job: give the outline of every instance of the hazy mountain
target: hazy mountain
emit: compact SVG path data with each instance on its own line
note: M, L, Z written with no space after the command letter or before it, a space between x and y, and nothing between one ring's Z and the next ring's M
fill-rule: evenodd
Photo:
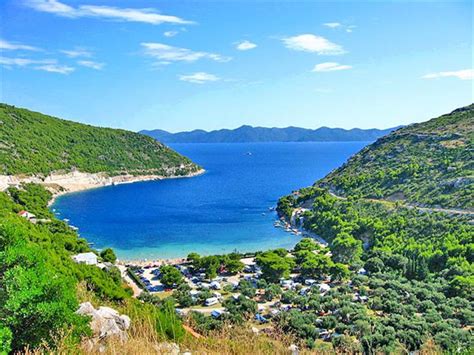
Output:
M356 128L348 130L339 128L333 128L323 127L316 129L308 129L296 127L278 128L253 127L245 125L235 129L224 129L212 131L196 130L185 132L172 133L162 130L142 130L140 133L150 136L164 143L231 143L254 142L297 142L320 141L370 141L375 140L395 130L400 127L391 128L383 130L377 129L362 129Z

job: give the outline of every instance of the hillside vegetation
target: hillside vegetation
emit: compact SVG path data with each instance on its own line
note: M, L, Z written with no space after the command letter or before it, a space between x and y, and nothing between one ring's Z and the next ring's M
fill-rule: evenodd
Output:
M94 265L76 264L70 256L79 253L93 251L84 239L78 237L77 233L64 222L56 219L47 208L47 203L52 194L39 185L27 184L20 189L10 188L8 192L0 192L0 353L5 354L11 351L21 351L26 347L33 349L41 344L53 345L59 336L66 337L62 340L72 347L68 353L77 353L74 349L84 336L90 336L89 319L75 314L80 302L87 300L99 305L108 304L125 311L133 317L136 323L148 323L154 330L157 339L180 338L184 332L174 313L174 309L166 306L152 309L131 298L132 290L123 283L119 270L115 267L100 269ZM38 216L49 217L43 222L34 224L16 214L24 208Z
M330 185L350 172L369 175L374 166L384 172L383 157L395 141L403 140L405 149L400 153L400 159L407 156L404 151L428 161L424 176L434 176L440 181L452 180L453 169L441 169L438 145L399 138L414 134L425 140L459 146L458 154L446 159L450 164L468 172L470 163L465 151L471 149L472 129L470 119L472 105L423 124L407 127L379 141L358 154L367 158L367 172L357 156L314 186L302 189L280 199L278 206L279 215L326 239L328 246L319 245L314 239L302 238L290 253L283 248L255 253L255 265L259 268L250 279L240 278L235 291L240 295L222 300L226 313L217 318L192 311L182 320L175 311L176 306L184 308L211 297L211 290L203 290L194 301L188 285L176 267L164 266L160 268L161 283L175 290L162 296L144 291L138 299L131 297L132 290L124 284L118 269L112 265L102 269L92 265L76 264L70 256L83 252L95 252L103 262L116 260L113 251L105 250L100 254L63 221L56 219L46 206L52 195L40 185L26 184L0 192L0 353L23 352L26 347L37 353L73 353L138 354L155 352L163 341L172 341L195 354L287 354L292 343L300 347L302 353L403 354L471 353L474 346L472 331L474 324L474 227L470 215L457 215L409 206L399 201L376 200L369 194L371 181L390 188L370 176L352 188ZM90 301L96 307L106 304L131 317L128 342L110 339L104 349L90 348L89 319L75 313L79 302ZM192 253L188 256L188 271L213 279L217 274L238 275L245 268L240 255L202 256ZM398 191L406 191L406 199L413 205L420 202L407 192L426 187L429 182L412 178L393 181ZM461 204L452 201L469 194L462 183L459 189L443 190L445 206L469 207L469 201ZM278 312L260 324L256 317L259 302L275 302ZM41 218L35 223L17 214L25 209ZM200 334L197 339L187 335L182 321ZM279 286L282 278L300 284L294 287ZM467 179L470 175L463 173L454 178ZM317 283L303 288L309 279ZM430 150L434 149L432 160L427 157ZM328 187L334 191L347 197L335 196ZM330 288L321 292L322 284ZM386 167L395 164L388 160Z
M38 174L46 175L52 172L68 172L72 169L93 173L100 172L105 172L112 176L127 173L134 175L150 174L166 176L173 175L184 175L198 170L198 167L189 160L164 145L149 137L125 130L96 127L64 120L4 104L0 104L0 175L10 175L23 174L27 175Z
M418 208L419 204L472 209L472 176L473 104L427 122L406 127L380 139L354 156L343 166L317 182L312 187L304 188L280 199L278 205L278 213L288 220L296 214L305 229L325 239L328 243L333 260L349 265L350 270L361 274L351 277L350 287L356 286L369 298L360 311L356 311L353 305L348 304L346 309L338 307L344 302L344 296L334 294L331 301L337 305L334 314L342 318L339 324L333 323L330 327L340 334L355 336L356 344L362 344L366 353L393 352L398 343L410 351L418 351L429 338L447 353L473 353L472 328L474 324L474 227L471 213L454 213L437 208ZM286 328L297 332L303 328L289 321ZM309 318L314 316L314 312L310 310L303 313ZM304 335L312 340L309 332Z
M412 125L400 129L376 141L351 158L348 162L317 183L321 186L325 186L340 196L355 196L380 199L401 200L417 204L455 208L474 208L474 104L426 122Z
M109 258L111 251L100 253L90 248L87 242L64 222L55 218L46 205L52 194L43 187L35 184L24 184L19 189L11 188L6 192L0 192L0 354L151 354L172 353L167 351L169 342L176 343L196 354L286 354L291 337L282 335L278 337L254 334L249 327L242 326L219 329L197 339L187 334L175 310L176 301L170 297L162 299L152 298L146 292L140 300L132 297L132 289L125 284L117 267L101 268L94 265L76 264L71 257L76 253L95 252L101 261L109 261L115 257ZM97 343L97 337L93 337L89 326L90 318L76 314L79 304L86 301L91 302L95 307L108 306L131 318L131 325L125 342L116 337L108 337ZM37 216L45 217L44 221L34 224L16 213L26 209Z
M321 127L317 129L308 129L296 127L277 128L255 127L245 125L235 129L224 129L211 131L197 130L186 132L170 133L163 130L144 130L139 132L150 136L162 142L169 143L232 143L255 142L305 142L318 141L322 142L337 141L372 141L392 131L397 128L391 128L383 130L377 129L362 129L356 128L348 130L339 128L335 128Z

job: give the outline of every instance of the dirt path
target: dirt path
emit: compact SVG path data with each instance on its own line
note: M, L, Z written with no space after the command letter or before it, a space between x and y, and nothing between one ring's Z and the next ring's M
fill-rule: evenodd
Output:
M131 279L127 272L127 268L125 266L121 265L117 265L117 266L120 270L122 275L122 277L131 288L132 288L133 292L133 297L137 297L142 293L142 289Z
M405 207L427 212L440 212L452 215L463 215L474 216L474 211L469 210L457 209L450 209L430 207L422 207L405 203L401 201ZM376 203L395 204L395 202L386 200L378 199L368 199L364 199L364 200ZM330 195L334 197L339 199L346 200L347 198L342 196L336 195L333 191L329 191Z
M197 338L202 338L202 335L196 332L190 327L186 325L183 324L183 328L194 337Z
M444 213L456 215L456 214L461 215L469 215L474 216L474 211L465 210L457 209L450 209L436 208L420 207L411 205L407 205L407 207L411 208L415 208L424 211L426 211L431 212L429 211L438 212L444 212Z

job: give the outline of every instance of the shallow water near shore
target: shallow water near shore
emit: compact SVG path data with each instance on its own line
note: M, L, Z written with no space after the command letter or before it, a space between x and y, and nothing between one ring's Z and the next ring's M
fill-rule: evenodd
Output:
M194 251L204 255L227 253L236 250L243 252L282 247L290 248L301 238L273 226L277 214L268 208L275 206L278 198L300 187L310 185L333 169L339 166L350 156L365 146L369 142L307 142L303 143L174 144L172 148L187 156L206 169L206 174L192 178L142 182L94 189L60 196L51 207L59 217L69 219L71 225L79 227L79 233L97 248L113 247L120 259L131 260L185 257L189 253Z

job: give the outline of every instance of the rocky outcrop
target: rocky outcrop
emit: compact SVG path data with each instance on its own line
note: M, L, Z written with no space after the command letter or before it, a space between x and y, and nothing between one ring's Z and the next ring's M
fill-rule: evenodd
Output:
M130 318L126 315L121 315L115 310L109 307L100 307L96 310L90 302L81 303L79 309L75 312L78 314L91 317L90 327L93 333L93 342L99 342L111 337L117 337L123 341L127 340L127 335L126 331L130 328L131 323Z
M91 317L90 326L93 333L93 337L89 339L86 343L91 353L100 352L106 352L107 340L118 339L122 342L126 342L128 340L127 331L130 328L131 322L130 318L126 315L121 314L117 311L109 307L102 306L97 309L89 302L80 303L80 308L75 312L80 315ZM156 343L153 347L153 353L168 355L177 355L181 354L192 355L188 352L181 352L180 347L175 343L164 342L160 343Z
M303 226L304 220L304 213L310 210L308 208L298 207L294 209L290 218L290 224L298 228Z
M134 176L129 174L109 177L106 173L86 173L78 171L71 171L73 172L63 174L53 173L45 177L37 176L20 176L4 175L0 176L0 190L3 190L10 186L17 186L23 183L34 183L41 184L54 190L62 190L65 192L73 192L91 188L131 182L163 179L163 176L151 175ZM61 192L59 191L51 191L54 192Z

